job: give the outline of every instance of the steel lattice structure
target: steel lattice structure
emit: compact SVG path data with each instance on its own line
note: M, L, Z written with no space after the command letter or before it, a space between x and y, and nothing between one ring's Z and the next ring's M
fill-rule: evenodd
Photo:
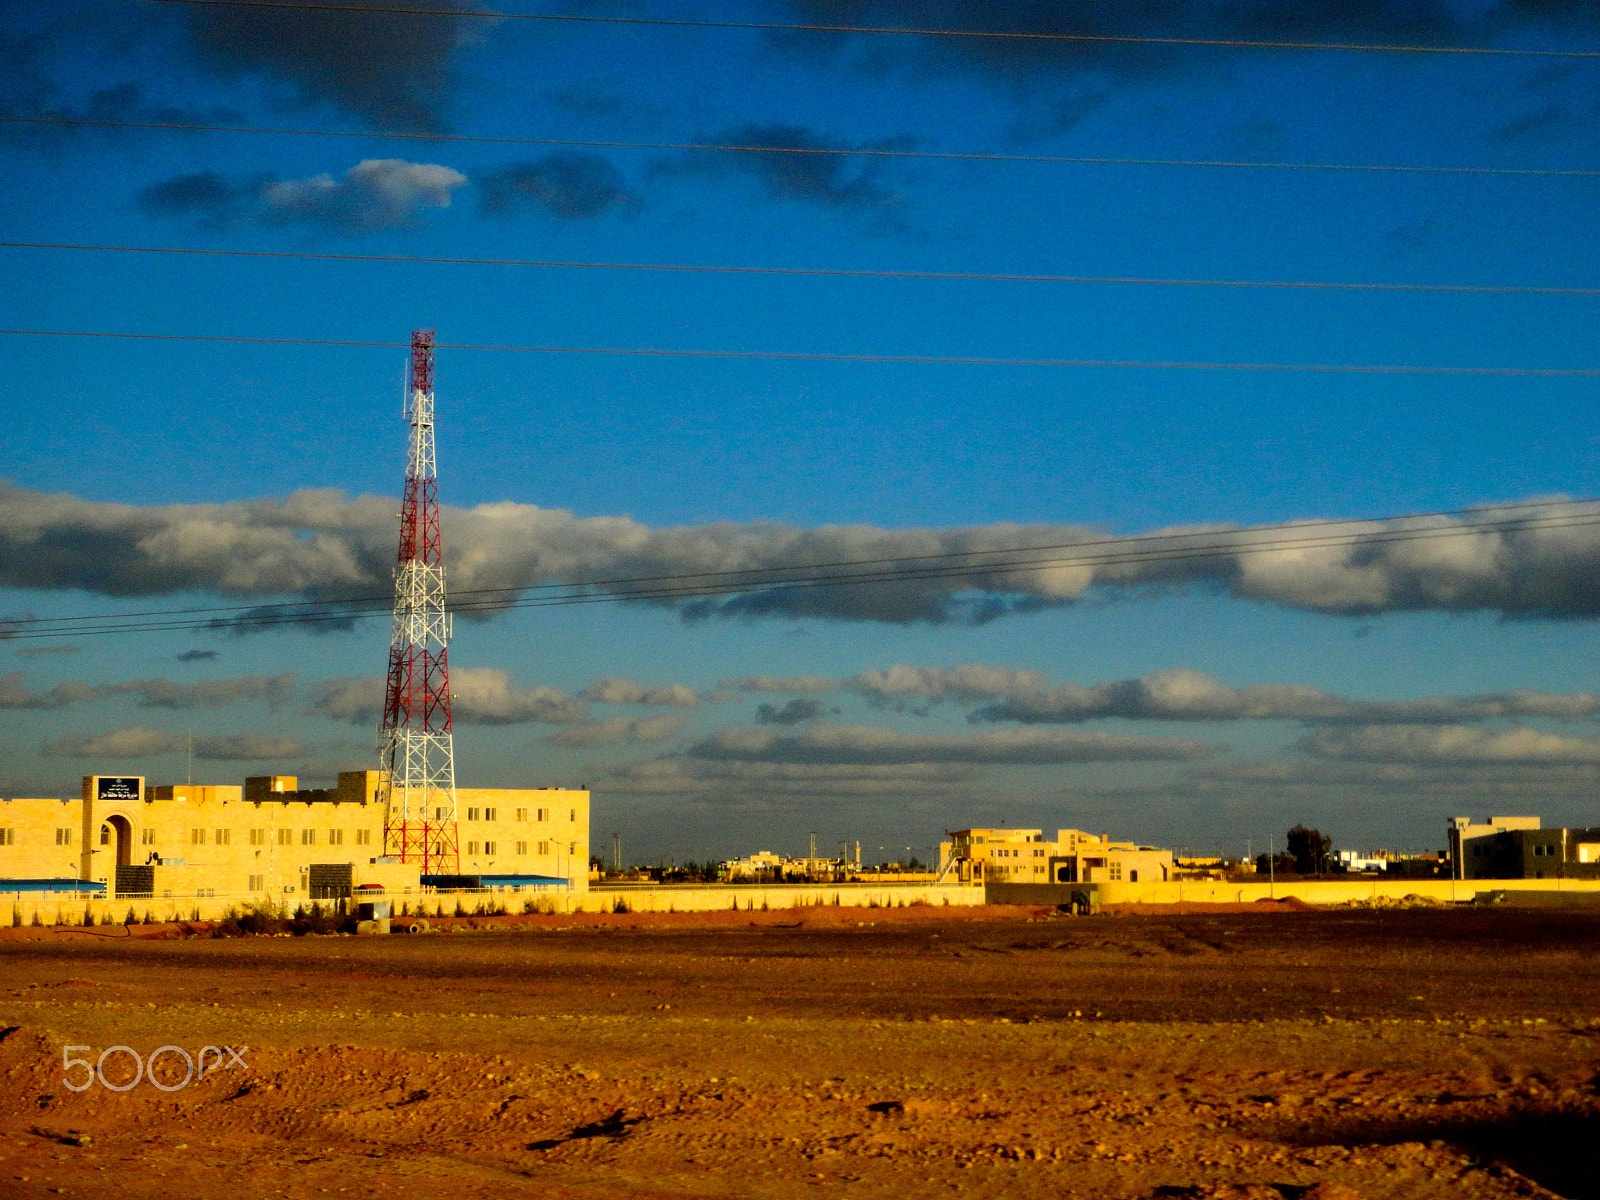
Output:
M452 622L446 612L435 460L433 375L434 331L421 329L412 334L409 379L403 415L410 425L409 451L402 511L385 707L379 734L386 803L385 852L419 864L423 874L459 872L456 797L447 652Z

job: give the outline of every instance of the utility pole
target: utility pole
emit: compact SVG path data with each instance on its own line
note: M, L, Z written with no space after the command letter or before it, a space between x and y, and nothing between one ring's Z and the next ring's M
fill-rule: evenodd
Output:
M423 875L459 872L456 794L454 779L452 721L447 656L452 621L447 613L438 506L434 432L434 332L420 329L412 334L408 386L402 414L410 426L404 498L402 503L389 662L384 713L378 736L383 774L382 791L385 808L385 850L406 862L419 862Z

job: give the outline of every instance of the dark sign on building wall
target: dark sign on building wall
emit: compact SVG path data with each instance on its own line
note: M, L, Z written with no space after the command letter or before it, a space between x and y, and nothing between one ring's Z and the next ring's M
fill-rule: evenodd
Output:
M97 777L96 799L100 801L137 801L142 800L139 777Z

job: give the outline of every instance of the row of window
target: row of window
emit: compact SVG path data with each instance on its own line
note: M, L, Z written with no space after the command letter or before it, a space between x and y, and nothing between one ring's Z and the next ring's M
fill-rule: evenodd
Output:
M275 830L275 845L289 846L294 844L340 846L345 844L346 829L328 829L320 840L316 828L303 828L297 832L287 827ZM191 828L190 845L230 846L232 830L228 828ZM248 831L249 846L263 846L269 844L269 836L273 831L261 828L253 828ZM70 827L59 827L54 830L54 841L56 846L70 846L74 844L74 830ZM468 821L494 820L496 809L468 808ZM366 846L372 844L372 829L351 830L353 845ZM16 845L16 828L0 826L0 846ZM108 846L112 840L112 831L109 826L101 826L99 840L101 845ZM143 845L155 845L155 830L143 829L141 839ZM540 841L537 853L547 856L550 852L550 841ZM518 841L517 854L526 854L528 843ZM486 842L484 853L493 854L495 842ZM540 820L547 820L549 809L539 809ZM477 853L478 842L469 842L469 853ZM569 853L576 853L574 842ZM480 818L479 812L488 814ZM516 810L521 814L527 810Z
M469 856L492 856L498 852L498 843L493 840L479 842L474 840L465 843L465 854ZM552 842L548 840L537 841L536 855L548 858L552 853ZM529 851L529 842L519 840L514 843L516 856L526 856ZM576 854L576 842L570 843L567 852L570 856Z
M469 806L465 810L465 820L471 822L495 822L498 818L498 808ZM547 822L552 819L550 808L536 808L534 812L534 821ZM515 812L515 820L521 824L529 820L529 808L517 808ZM444 809L435 809L435 820L445 820ZM569 809L569 822L576 822L576 809Z
M301 828L296 839L296 830L281 827L276 832L275 843L279 846L289 846L297 843L304 846L319 845L340 846L345 844L347 830L342 829L328 829L320 839L316 828ZM210 845L230 846L232 829L220 828L209 831L202 828L193 828L190 840L192 845L207 845L209 836ZM263 846L269 843L268 834L273 831L254 827L247 832L250 846ZM352 844L365 846L372 844L372 829L358 829L351 832Z

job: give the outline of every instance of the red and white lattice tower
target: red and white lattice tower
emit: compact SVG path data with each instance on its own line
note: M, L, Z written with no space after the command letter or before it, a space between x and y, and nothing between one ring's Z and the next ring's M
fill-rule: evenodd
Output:
M455 873L459 870L451 711L447 656L452 621L446 611L435 461L432 329L413 332L404 418L410 423L409 451L401 523L385 706L379 737L386 791L385 852L420 865L422 874Z

